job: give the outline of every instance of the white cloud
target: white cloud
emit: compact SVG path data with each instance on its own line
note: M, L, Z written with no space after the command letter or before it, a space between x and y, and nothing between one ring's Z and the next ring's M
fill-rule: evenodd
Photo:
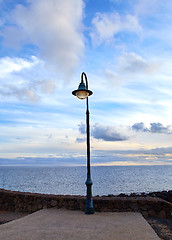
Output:
M120 17L118 13L112 13L108 15L108 14L97 13L96 17L92 20L92 24L94 25L94 30L91 34L92 40L97 39L101 42L106 41L113 38L114 34L118 33L119 32L121 28L121 24Z
M0 59L0 78L1 84L0 95L3 96L3 99L10 99L10 97L14 97L20 100L25 101L35 102L39 100L39 97L34 90L34 89L29 86L30 85L30 81L26 81L28 80L16 74L21 74L22 72L29 71L39 64L39 60L35 57L33 56L28 60L20 58L15 58L5 57Z
M41 57L48 62L55 64L62 73L68 74L75 69L83 53L84 48L84 44L82 32L82 22L83 0L62 0L64 1L56 0L30 0L28 6L17 5L9 17L11 18L11 22L12 26L5 28L3 32L5 43L9 46L13 47L18 45L27 43L36 45L39 48Z
M119 57L119 61L118 68L119 72L131 74L133 75L134 74L152 74L158 71L160 66L159 66L158 62L155 62L146 60L140 56L133 52L129 53L126 53Z
M132 81L137 83L139 82L143 84L146 82L150 81L151 81L153 85L154 78L157 81L164 66L163 61L164 63L163 59L146 59L137 54L133 52L128 52L130 53L123 53L123 54L119 56L114 65L111 66L111 69L105 69L102 73L107 80L110 84L111 87L119 87L123 85L127 84ZM145 75L146 77L146 81L145 80ZM157 88L156 84L155 87Z
M8 74L12 72L15 72L20 71L25 68L30 68L37 64L39 62L37 58L33 56L32 55L31 60L27 60L20 58L15 58L5 57L0 59L0 78L2 78L6 76Z
M119 3L123 0L111 0L109 1L115 3Z
M128 31L135 32L137 33L141 31L142 29L141 25L139 23L137 18L136 17L136 16L128 14L127 14L123 20L122 18L121 26L122 24L122 28L125 32L125 30Z
M163 1L157 0L151 0L153 1L147 0L138 0L134 7L135 11L135 13L137 16L141 16L149 14L155 12L161 3Z
M0 95L7 98L11 97L15 97L20 100L22 101L37 102L39 99L39 97L34 90L25 88L23 87L17 87L13 85L3 85L1 89L0 90Z
M52 73L44 68L44 63L37 58L33 56L29 59L15 58L5 57L0 59L0 78L1 84L0 95L3 96L3 100L9 101L14 98L19 100L23 102L28 102L28 101L33 103L39 101L43 95L50 94L52 95L56 88L55 79L54 75L52 78Z
M42 91L45 93L49 93L49 94L53 93L56 87L55 84L55 82L51 80L44 80L46 81L41 81L40 83Z
M124 16L120 16L117 12L106 14L108 13L98 13L95 15L97 16L92 19L93 29L90 35L91 35L93 42L97 44L100 44L104 42L108 42L112 40L116 34L117 34L123 31L135 32L137 33L141 31L141 27L139 23L137 18L133 15L128 14Z
M103 74L108 81L109 83L110 81L111 87L113 87L120 86L123 82L124 79L117 73L111 70L107 69L103 72Z

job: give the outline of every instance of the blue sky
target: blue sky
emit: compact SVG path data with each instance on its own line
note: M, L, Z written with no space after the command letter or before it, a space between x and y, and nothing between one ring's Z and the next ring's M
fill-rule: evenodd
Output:
M0 0L0 119L0 165L85 165L86 148L85 135L85 101L80 101L70 93L79 86L81 73L86 72L89 83L89 88L95 93L89 98L91 118L91 161L93 166L101 165L172 165L172 128L171 113L172 91L172 56L172 2L156 0L105 0L100 1L82 0Z

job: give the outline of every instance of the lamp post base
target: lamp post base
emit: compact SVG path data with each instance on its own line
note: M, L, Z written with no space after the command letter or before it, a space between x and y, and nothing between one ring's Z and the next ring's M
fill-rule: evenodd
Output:
M91 206L85 206L85 214L94 214L95 212L93 205Z
M86 183L85 183L87 187L87 192L86 203L85 210L85 214L94 214L95 212L92 199L92 193L91 188L93 183L92 182L91 178L88 176Z

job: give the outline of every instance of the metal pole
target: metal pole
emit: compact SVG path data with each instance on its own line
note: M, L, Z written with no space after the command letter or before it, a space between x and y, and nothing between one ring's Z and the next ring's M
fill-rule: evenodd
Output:
M88 214L94 214L95 210L94 209L92 198L92 185L93 183L91 179L90 162L90 132L89 117L89 113L88 96L86 99L86 121L87 139L87 179L85 183L87 187L87 193L86 200L85 213ZM83 75L85 76L86 82L86 86L88 90L88 85L87 78L85 73L82 73L81 79L83 82Z

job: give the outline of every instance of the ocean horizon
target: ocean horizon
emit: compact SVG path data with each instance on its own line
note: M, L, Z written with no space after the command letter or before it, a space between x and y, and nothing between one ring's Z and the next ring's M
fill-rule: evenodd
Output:
M86 166L0 166L0 188L8 190L26 192L49 194L72 195L86 195L86 188L85 184L86 178ZM93 196L100 195L100 196L112 194L117 195L121 193L127 194L134 193L140 193L145 192L145 193L157 191L167 191L172 189L172 165L156 165L146 166L142 165L140 166L92 166L91 171L93 183L93 189L92 187Z

